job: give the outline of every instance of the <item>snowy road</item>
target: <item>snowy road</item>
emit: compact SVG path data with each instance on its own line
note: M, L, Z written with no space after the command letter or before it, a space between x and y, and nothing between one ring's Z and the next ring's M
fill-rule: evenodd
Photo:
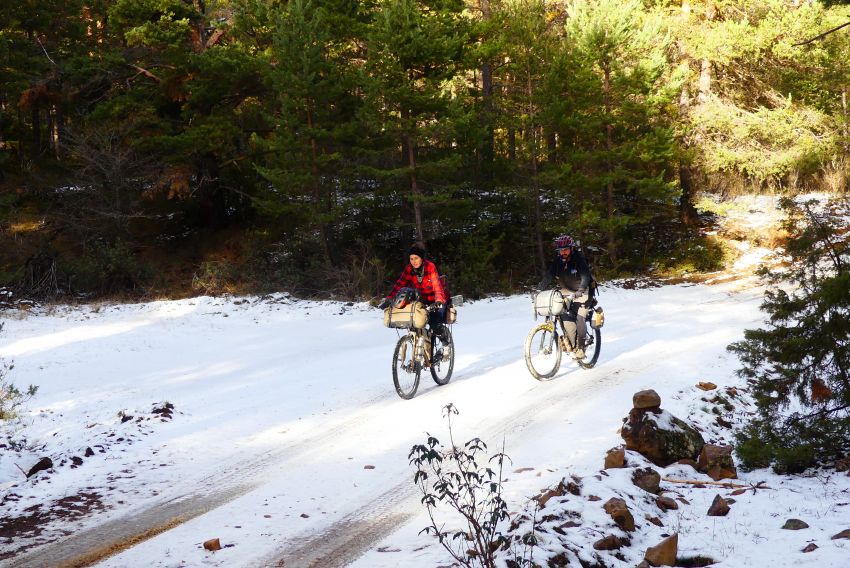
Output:
M594 370L582 370L567 361L554 381L538 383L526 372L520 347L533 323L528 297L487 300L463 306L454 333L458 354L451 383L439 388L425 376L414 400L399 400L392 387L390 361L396 333L381 327L379 312L361 305L201 299L69 312L8 321L0 342L0 356L15 363L12 382L41 386L21 435L44 451L7 453L0 464L0 489L17 497L0 506L11 517L38 503L49 503L85 489L98 491L106 511L71 521L56 520L42 535L0 542L0 552L18 552L6 560L11 567L90 563L103 557L99 566L229 566L435 566L441 552L426 536L414 537L425 524L407 457L411 445L424 441L426 431L447 439L442 407L451 402L461 411L455 426L457 439L482 438L494 449L503 443L516 468L533 467L540 487L563 477L565 468L597 468L604 450L618 443L617 430L636 390L655 387L673 413L685 416L693 409L676 399L681 388L707 378L728 379L736 366L724 347L759 322L760 290L721 286L673 286L641 290L605 289L599 298L607 313L600 362ZM74 468L59 466L35 482L23 481L14 464L49 454L56 464L99 444L106 449ZM175 406L171 421L148 420L150 409L167 401ZM225 548L213 554L203 550L201 542L218 537ZM528 486L517 487L515 498L521 499Z

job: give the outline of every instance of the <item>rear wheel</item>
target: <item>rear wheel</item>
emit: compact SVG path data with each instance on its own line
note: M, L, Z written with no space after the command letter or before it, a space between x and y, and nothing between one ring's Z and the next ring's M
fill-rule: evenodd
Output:
M421 363L417 362L415 356L415 343L412 335L407 334L399 339L394 352L393 361L393 377L394 385L398 395L404 399L412 399L418 389L421 370Z
M441 385L447 384L450 380L452 375L455 357L453 339L450 330L446 327L445 332L447 339L445 342L435 335L433 336L431 344L432 350L430 357L431 364L430 369L432 377L436 384Z
M585 339L584 358L576 360L580 366L587 369L594 367L599 357L601 350L601 333L599 329L593 329L588 323Z
M528 368L533 377L539 380L549 380L558 372L562 356L561 347L555 334L554 322L551 321L537 326L529 333L525 345L525 360Z

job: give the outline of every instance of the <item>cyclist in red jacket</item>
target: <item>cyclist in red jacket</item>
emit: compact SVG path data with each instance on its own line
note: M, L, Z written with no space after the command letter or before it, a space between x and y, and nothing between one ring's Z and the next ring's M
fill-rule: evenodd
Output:
M441 339L445 337L444 325L448 299L435 264L427 259L424 244L418 242L409 247L407 253L409 262L405 267L391 291L378 307L384 309L390 305L393 297L404 287L414 288L418 291L421 301L426 305L434 304L434 310L429 313L429 323L432 329Z

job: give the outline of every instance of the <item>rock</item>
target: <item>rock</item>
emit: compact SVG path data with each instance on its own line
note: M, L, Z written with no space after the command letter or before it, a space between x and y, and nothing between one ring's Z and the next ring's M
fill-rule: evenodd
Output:
M205 541L203 544L204 549L211 551L216 551L222 549L219 538L215 538Z
M636 567L637 568L651 568L651 566L646 560L642 560Z
M616 550L622 547L623 543L621 539L614 535L609 535L593 543L593 548L596 550Z
M650 467L638 469L632 473L631 480L634 485L650 493L655 494L659 493L661 477L659 473Z
M842 531L831 537L832 540L841 539L850 539L850 529L847 529Z
M799 519L788 519L785 523L781 528L787 530L799 530L809 528L809 525L803 521Z
M645 516L646 520L655 525L660 527L664 527L664 525L662 521L657 517L656 517L646 514Z
M697 463L699 470L708 474L713 480L718 481L722 479L737 479L737 473L732 456L733 446L722 446L711 444L705 444L701 449Z
M72 463L74 466L78 466L82 465L83 461L83 459L77 456L72 456L71 459Z
M632 408L621 430L621 436L625 440L627 449L637 451L646 457L656 465L665 467L683 459L696 459L705 443L700 433L682 420L663 410L652 412Z
M587 497L588 501L594 502L595 501L600 501L601 499L602 498L595 495L590 495Z
M54 466L52 460L48 457L43 457L26 473L26 477L29 478L39 472L45 470L50 469Z
M537 496L535 497L541 509L542 509L551 498L565 496L568 492L572 492L569 484L562 479L555 487L547 489ZM578 494L577 492L572 494Z
M850 454L844 458L837 460L836 465L836 471L839 472L850 471Z
M623 468L625 465L625 448L621 446L610 449L607 453L604 462L604 469L619 468Z
M87 457L91 457L95 455L95 454L91 447L87 447L84 454L86 458Z
M658 496L655 501L656 505L663 511L674 510L678 510L678 503L673 499L669 497L663 496Z
M728 502L718 494L715 497L712 504L709 509L707 515L710 516L725 516L729 513L730 509Z
M818 547L815 543L811 543L804 547L801 551L804 553L808 553L813 551L817 549Z
M657 392L651 389L640 391L633 395L633 409L655 409L660 408L661 400Z
M635 524L634 519L624 500L620 498L612 498L604 504L603 508L612 518L615 523L622 529L627 532L631 532L635 530Z
M696 460L695 459L685 458L686 459L681 459L674 463L681 465L687 465L691 467L695 470L698 470L698 465Z
M371 470L375 469L375 466L370 464L366 464L368 465L364 465L363 469L366 470Z
M675 566L678 549L678 534L674 534L662 541L657 545L648 549L645 554L645 560L652 566Z
M704 382L700 381L696 386L698 388L704 391L709 391L713 390L717 388L717 385L713 383L709 382Z

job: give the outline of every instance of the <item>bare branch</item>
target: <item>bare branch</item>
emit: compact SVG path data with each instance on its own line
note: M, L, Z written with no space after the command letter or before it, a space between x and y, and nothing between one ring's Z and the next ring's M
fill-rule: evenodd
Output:
M823 38L830 34L835 32L845 27L850 26L850 21L847 22L814 37L808 40L798 43L791 45L795 47L808 44Z

